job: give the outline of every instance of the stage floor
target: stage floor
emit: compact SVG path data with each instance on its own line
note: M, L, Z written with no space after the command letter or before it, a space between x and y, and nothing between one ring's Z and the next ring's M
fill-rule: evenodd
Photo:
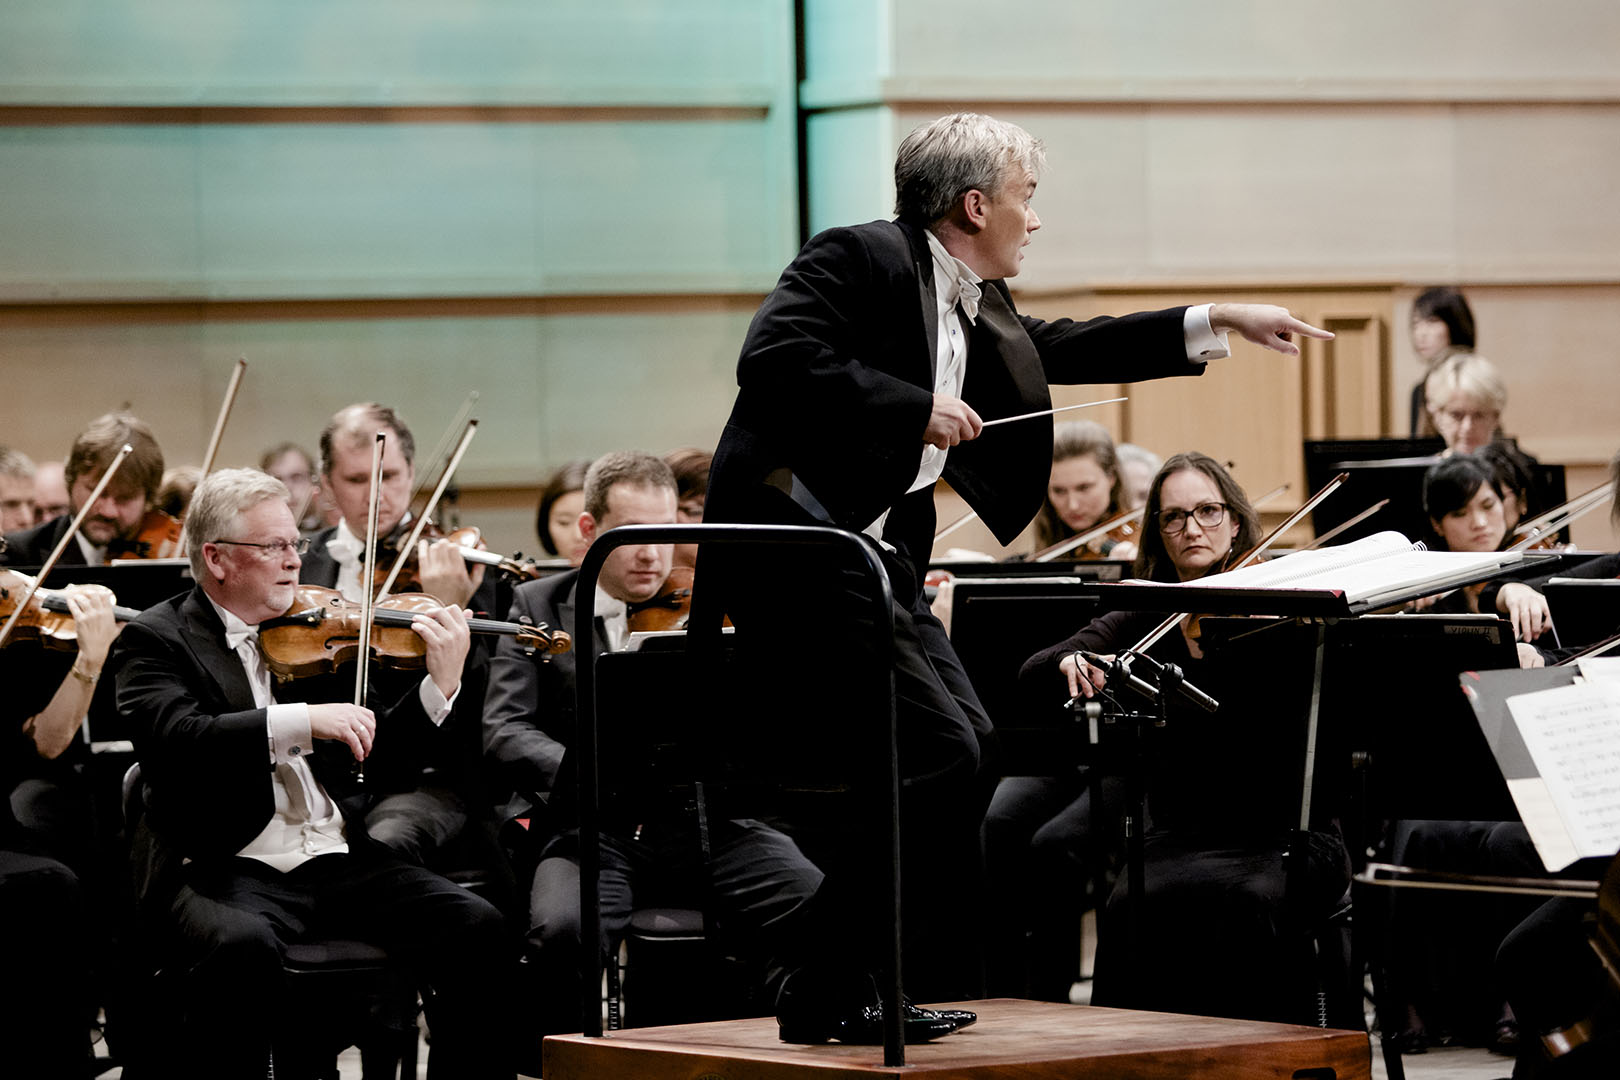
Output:
M947 1080L1157 1080L1195 1076L1203 1080L1307 1077L1311 1080L1364 1080L1372 1075L1369 1039L1364 1033L1275 1024L1003 999L959 1003L980 1013L978 1024L936 1042L907 1046L905 1068L883 1067L881 1047L784 1044L778 1040L775 1021L769 1018L618 1031L598 1040L573 1035L546 1038L544 1045L545 1080L834 1080L894 1076Z

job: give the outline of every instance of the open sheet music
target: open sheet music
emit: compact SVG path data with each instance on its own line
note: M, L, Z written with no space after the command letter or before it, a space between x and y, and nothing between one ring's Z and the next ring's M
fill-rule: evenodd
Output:
M1548 871L1557 871L1584 857L1611 857L1620 847L1620 664L1582 660L1579 678L1569 684L1515 693L1519 689L1559 678L1557 670L1483 673L1471 678L1496 684L1484 697L1505 694L1505 709L1479 708L1481 695L1470 689L1483 730L1505 778L1520 815Z
M1269 561L1183 583L1178 587L1199 590L1293 590L1339 594L1358 610L1371 610L1483 580L1506 568L1519 564L1527 557L1521 552L1431 552L1395 532L1382 532L1342 546L1294 553ZM1144 585L1152 584L1134 580L1121 584Z

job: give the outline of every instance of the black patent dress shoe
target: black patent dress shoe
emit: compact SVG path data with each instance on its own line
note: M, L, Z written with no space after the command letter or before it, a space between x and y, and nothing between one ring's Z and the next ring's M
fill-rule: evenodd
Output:
M953 1022L958 1030L971 1025L978 1019L977 1013L963 1009L938 1009L926 1007L915 1007L906 1002L906 1006L924 1014L931 1014Z
M836 1040L847 1044L878 1045L884 1042L883 1009L875 1003L853 1007L842 1014L821 1016L778 1017L780 1041L791 1043L821 1043ZM926 1042L949 1034L962 1025L948 1018L942 1012L905 1005L903 1009L903 1036L906 1043ZM970 1017L977 1019L973 1013L966 1013Z

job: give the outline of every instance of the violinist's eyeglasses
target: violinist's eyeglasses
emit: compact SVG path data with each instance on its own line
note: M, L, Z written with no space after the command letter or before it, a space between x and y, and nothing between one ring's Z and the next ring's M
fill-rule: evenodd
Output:
M1200 527L1208 529L1220 525L1225 517L1228 508L1224 502L1213 502L1199 505L1191 510L1178 510L1161 511L1157 516L1160 529L1166 535L1180 534L1185 528L1187 519L1190 515Z
M311 541L309 537L302 537L294 541L280 540L262 543L227 540L215 540L210 543L249 547L257 549L261 558L270 559L283 558L290 552L301 556L307 553L310 547Z

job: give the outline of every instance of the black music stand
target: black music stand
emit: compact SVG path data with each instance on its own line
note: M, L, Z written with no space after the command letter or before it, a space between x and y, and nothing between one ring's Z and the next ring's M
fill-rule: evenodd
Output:
M52 588L60 588L69 584L101 584L113 590L121 606L143 610L191 588L194 580L188 562L184 559L153 559L149 560L118 560L99 566L57 564L43 585ZM39 567L11 567L32 577L37 575Z
M1432 530L1423 507L1423 479L1429 468L1440 460L1445 447L1440 437L1416 438L1306 440L1303 445L1307 489L1317 491L1342 471L1351 474L1336 498L1324 501L1312 513L1312 528L1318 537L1384 498L1390 501L1385 507L1341 535L1339 542L1346 542L1391 529L1414 539L1431 537ZM1565 471L1563 465L1536 463L1532 469L1533 494L1545 507L1565 502Z
M1422 477L1446 447L1439 437L1416 438L1304 440L1303 448L1306 489L1317 492L1342 471L1351 475L1334 499L1325 500L1311 513L1312 528L1319 537L1365 508L1387 498L1390 504L1340 536L1344 543L1390 529L1415 539L1429 536L1430 528L1422 503Z
M1066 638L1098 613L1093 580L1081 576L958 578L953 584L950 639L969 679L996 728L1004 757L1002 772L1007 775L1038 775L1049 766L1042 744L1054 725L1045 717L1030 718L1032 711L1023 707L1016 678L1023 661L1053 642Z
M1070 560L1056 559L1045 563L1029 561L999 561L931 560L928 569L949 571L957 580L974 579L1070 578L1091 581L1119 581L1129 576L1131 561L1107 559L1087 560Z
M1594 643L1613 635L1620 627L1620 579L1561 578L1556 576L1546 582L1543 589L1561 644L1565 646L1582 646Z
M631 525L611 529L595 539L586 552L576 589L582 598L592 595L604 561L619 546L647 544L707 544L790 545L844 548L869 580L873 627L870 670L845 672L844 680L853 690L864 690L872 701L886 703L887 725L876 724L869 753L853 752L851 759L876 763L858 778L869 786L864 794L887 807L886 868L874 868L874 879L887 881L886 895L875 901L872 916L878 927L892 934L891 954L880 967L890 976L880 988L884 1012L884 1067L905 1065L902 1007L899 787L892 662L893 596L887 574L874 549L855 533L831 528L766 525ZM579 603L573 646L584 660L576 665L577 729L571 752L575 755L579 790L581 926L585 1037L603 1038L599 993L603 975L598 884L600 869L600 802L602 765L616 760L601 757L598 724L593 604ZM708 774L702 762L724 765L726 741L700 732L696 754L678 738L657 740L658 753L687 767L700 767L699 779ZM694 656L707 649L711 661L719 650L719 628L693 627L690 639Z

